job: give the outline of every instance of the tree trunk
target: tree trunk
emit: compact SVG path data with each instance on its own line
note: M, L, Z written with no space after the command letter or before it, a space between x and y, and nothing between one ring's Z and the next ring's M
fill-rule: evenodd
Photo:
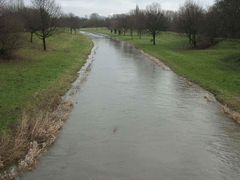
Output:
M189 44L192 45L192 37L191 33L188 34Z
M194 32L193 37L193 47L196 48L197 46L196 38L196 34Z
M43 48L45 52L46 50L46 40L44 36L42 39L43 43Z
M4 48L0 48L0 55L4 55L5 53L5 52Z
M33 41L33 32L31 32L30 39L31 44Z
M130 35L133 36L133 29L130 30Z
M143 32L139 31L139 39L143 38L142 37L142 33Z
M215 41L215 38L214 37L216 36L212 37L214 36L210 37L210 41L211 45L214 45Z
M155 31L152 33L153 37L153 45L156 45L156 32Z

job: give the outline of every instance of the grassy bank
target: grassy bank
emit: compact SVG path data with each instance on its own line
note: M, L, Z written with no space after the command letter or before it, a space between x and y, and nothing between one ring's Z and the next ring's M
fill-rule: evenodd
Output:
M77 72L85 62L89 53L93 45L91 41L82 35L73 35L66 33L60 33L48 39L48 48L47 52L43 52L41 42L35 38L34 43L27 43L28 35L23 35L24 46L16 52L14 59L0 63L0 154L0 179L13 179L19 172L32 169L36 164L37 160L55 140L59 131L62 127L72 108L72 102L68 99L63 102L61 97L66 93L67 89L71 86L71 82L76 78ZM10 166L16 164L16 171L4 172Z
M220 42L215 46L204 50L196 50L188 49L188 40L182 35L169 32L163 32L158 35L157 41L157 45L153 46L150 41L152 36L144 35L141 40L136 36L132 37L128 35L124 36L113 35L105 28L84 29L87 31L100 33L109 35L120 40L123 40L128 42L150 54L158 58L166 64L178 74L183 76L207 89L216 95L217 99L234 110L240 112L240 40L224 40Z
M14 125L17 120L20 116L23 109L27 108L31 109L33 107L41 104L47 108L51 108L53 105L54 97L63 95L76 75L76 73L84 63L92 45L91 41L81 35L73 35L65 33L59 33L47 40L47 44L48 48L47 52L43 52L41 42L36 37L33 43L28 43L28 34L23 35L24 47L17 51L14 59L6 62L0 62L0 130L5 129L10 126Z

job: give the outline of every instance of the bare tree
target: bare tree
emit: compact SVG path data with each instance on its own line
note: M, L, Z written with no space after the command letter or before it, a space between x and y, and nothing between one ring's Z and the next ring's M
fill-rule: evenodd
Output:
M204 15L204 11L200 6L195 3L191 1L187 1L184 6L180 8L178 19L178 26L180 31L182 31L187 34L189 41L189 42L194 48L197 47L197 37L200 31L202 24Z
M127 28L128 28L130 32L130 35L133 39L133 32L135 24L135 18L134 11L130 11L129 15L127 15Z
M9 8L8 6L4 4L4 1L0 0L0 56L6 56L10 55L10 52L15 49L19 47L20 43L19 42L20 37L19 32L23 31L23 28L21 20L18 13L15 12L10 9Z
M118 23L117 24L118 29L119 33L119 35L120 35L122 31L125 36L128 29L128 16L125 14L118 14L116 17Z
M146 26L147 30L151 33L152 37L153 45L156 45L156 35L160 32L158 31L162 31L166 29L166 18L165 18L160 6L160 4L156 3L152 3L151 5L147 6L146 11Z
M124 20L127 20L123 18L123 14L117 14L113 15L111 22L111 26L114 30L115 35L116 34L118 33L118 35L121 35L124 28L128 29L127 28L127 21ZM125 14L124 16L126 16Z
M73 13L70 13L69 16L69 20L68 24L70 29L71 35L73 32L74 21L74 17L75 17Z
M217 11L221 21L217 22L220 24L220 28L222 29L222 35L223 35L227 37L236 38L240 37L240 0L217 0L215 5L216 11Z
M40 21L38 20L40 20L38 16L38 10L30 8L25 8L22 14L23 14L25 30L30 33L30 41L32 44L33 40L33 34L39 30L40 26L39 27Z
M76 34L77 29L81 28L80 27L80 19L77 15L76 17L73 13L70 13L69 16L69 22L68 22L71 34L72 34L74 30L75 33Z
M92 13L89 18L87 22L86 23L88 27L97 27L95 28L99 27L102 27L107 25L106 22L106 17L102 16L97 13Z
M216 6L213 6L208 9L208 10L204 15L204 22L202 24L201 29L201 33L204 37L208 39L209 45L211 45L215 44L215 38L222 32L220 24L221 20L218 14L218 12Z
M32 2L33 8L37 10L38 11L37 18L38 18L40 23L39 24L38 31L35 32L37 36L41 39L43 43L43 48L45 52L46 50L46 38L47 38L53 35L56 31L57 24L57 20L60 16L61 13L60 8L55 2L55 0L32 0Z
M7 1L8 7L11 11L19 11L24 9L24 1L22 0L9 0Z
M90 16L89 21L91 25L92 26L97 28L99 25L100 15L96 13L92 13Z
M5 6L5 0L0 0L0 30L1 34L2 34L4 26L4 20Z
M118 27L118 22L116 16L114 15L109 21L109 27L112 33L113 31L115 35L116 33L117 35Z
M138 34L140 39L141 39L142 33L145 28L145 23L146 23L145 19L146 19L144 12L142 10L141 11L137 5L136 8L134 11L134 17L135 23L134 21L134 26Z
M170 31L176 31L175 23L176 23L177 12L169 10L165 10L164 13L164 14L166 18L167 24L167 30Z

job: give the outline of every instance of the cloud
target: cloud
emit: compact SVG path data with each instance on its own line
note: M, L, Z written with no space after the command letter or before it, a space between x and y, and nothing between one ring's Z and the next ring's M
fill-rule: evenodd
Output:
M137 4L138 4L140 8L144 9L146 5L150 4L153 2L159 2L161 5L163 9L173 10L177 10L180 6L184 4L185 0L56 0L56 2L60 4L64 12L68 13L71 12L79 16L83 16L88 15L94 12L98 13L102 15L107 16L111 14L121 13L125 13L130 11L130 10L135 8ZM213 4L215 0L195 0L197 3L205 7L207 7ZM25 0L26 3L29 4L30 0Z

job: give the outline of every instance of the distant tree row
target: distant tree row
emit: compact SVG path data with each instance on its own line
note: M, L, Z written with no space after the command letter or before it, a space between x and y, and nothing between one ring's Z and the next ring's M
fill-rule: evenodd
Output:
M189 43L193 48L209 46L215 43L217 38L240 38L240 0L216 0L215 4L207 9L205 9L192 1L188 0L178 11L172 11L162 10L159 3L152 3L143 10L138 7L126 14L116 14L108 18L103 17L95 13L91 14L89 18L80 18L71 13L69 14L63 14L59 5L55 3L55 0L31 0L31 6L27 7L24 6L23 0L0 0L0 57L10 54L12 50L17 49L22 43L21 32L28 32L30 35L30 42L32 42L34 33L42 41L43 49L47 49L46 39L55 33L58 27L63 28L67 28L72 33L76 33L80 27L108 27L111 32L115 34L121 34L126 35L128 32L132 37L135 31L140 39L143 33L150 33L152 36L152 43L156 45L156 36L161 31L172 31L186 34L189 40Z
M112 33L125 35L128 31L132 36L134 31L136 31L140 39L142 34L147 32L152 35L152 42L155 46L156 42L156 35L161 31L172 31L186 34L189 40L189 44L194 48L199 47L203 47L211 45L215 43L217 37L224 38L240 38L240 0L216 0L215 4L207 9L202 8L202 7L193 1L188 1L177 11L170 11L162 10L159 3L154 3L148 6L144 10L140 10L138 6L127 14L116 14L111 17L104 20L98 19L97 23L90 25L92 26L99 27L99 24L103 26L107 26Z

